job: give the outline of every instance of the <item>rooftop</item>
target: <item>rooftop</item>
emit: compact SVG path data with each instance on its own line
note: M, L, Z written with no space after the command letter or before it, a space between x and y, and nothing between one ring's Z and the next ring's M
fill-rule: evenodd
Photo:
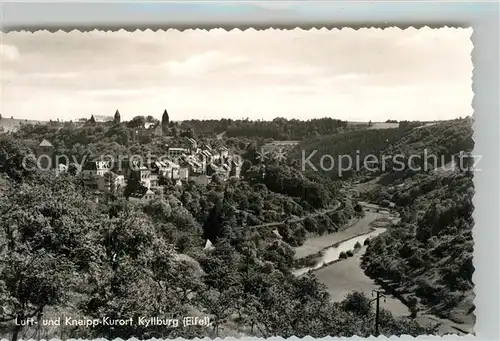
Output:
M53 146L50 142L45 139L38 145L41 147L53 147Z

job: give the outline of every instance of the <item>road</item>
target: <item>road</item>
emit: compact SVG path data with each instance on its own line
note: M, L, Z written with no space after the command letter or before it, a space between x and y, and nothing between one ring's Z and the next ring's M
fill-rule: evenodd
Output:
M303 221L308 218L318 217L319 216L334 212L338 210L343 208L343 203L337 202L335 207L330 209L316 211L312 213L303 216L295 219L288 219L281 221L277 222L273 222L256 225L251 225L252 228L266 228L278 226L287 223L295 223Z

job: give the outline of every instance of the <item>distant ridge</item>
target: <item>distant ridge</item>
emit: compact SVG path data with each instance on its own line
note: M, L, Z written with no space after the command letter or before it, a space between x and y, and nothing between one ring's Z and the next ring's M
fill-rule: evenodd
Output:
M4 132L17 131L21 125L26 124L33 124L31 125L40 124L45 124L49 123L48 121L38 120L31 120L12 118L5 118L5 117L0 120L0 127L2 127L4 131Z

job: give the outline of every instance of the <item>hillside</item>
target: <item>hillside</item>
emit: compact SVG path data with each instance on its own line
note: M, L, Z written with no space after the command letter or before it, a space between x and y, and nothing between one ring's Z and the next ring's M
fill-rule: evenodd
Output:
M363 258L362 266L368 276L376 280L410 306L416 302L416 309L421 313L428 313L469 325L473 325L474 315L472 274L474 270L472 263L473 242L472 235L473 221L472 216L473 174L465 168L471 165L470 159L460 159L460 152L471 152L474 147L472 121L468 118L423 125L409 124L395 128L352 131L303 142L295 152L294 158L300 159L299 152L305 150L305 156L316 150L316 154L310 160L318 168L319 173L330 178L339 178L338 168L323 172L320 167L320 156L331 155L336 162L341 154L351 156L355 162L356 155L360 156L362 166L364 157L371 154L380 158L388 156L385 168L372 172L362 168L343 172L341 179L357 178L357 185L346 187L353 197L363 201L386 206L393 202L402 219L401 223L380 236L368 248ZM397 160L404 162L404 167L398 168ZM428 164L424 163L425 157L429 157ZM347 169L347 162L342 165Z
M412 164L416 166L423 166L424 150L429 155L437 155L437 166L445 164L451 160L452 155L456 155L461 151L471 151L473 146L471 120L467 118L448 121L436 122L431 125L423 125L418 122L400 122L398 128L378 129L365 129L324 136L303 141L290 155L292 159L300 160L301 165L306 159L317 168L319 172L330 178L339 178L346 179L355 175L367 175L372 176L387 175L398 161L404 163L406 168L409 164L408 160L411 155L419 154L420 158L414 158ZM364 160L371 161L374 157L377 162L367 170L364 166ZM307 162L304 166L306 170L313 170ZM400 176L406 173L397 170ZM322 156L324 159L322 168L321 163ZM332 158L334 162L333 168L331 164Z
M44 121L32 120L21 119L9 118L3 118L1 119L0 120L0 132L1 132L3 128L3 132L11 132L16 131L23 125L29 124L33 125L38 124L43 124L48 123Z
M433 174L426 175L418 174L396 186L396 190L378 193L378 200L388 200L396 203L400 208L402 220L399 225L378 238L368 249L363 259L362 265L368 275L381 281L397 294L405 297L416 296L419 302L420 309L460 323L473 324L473 290L472 275L474 271L472 259L473 246L472 229L474 224L472 217L473 208L472 199L474 193L471 173L456 173L443 179Z

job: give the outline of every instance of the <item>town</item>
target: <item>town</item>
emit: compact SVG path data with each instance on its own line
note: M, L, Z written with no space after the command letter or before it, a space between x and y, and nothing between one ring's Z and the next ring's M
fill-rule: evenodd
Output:
M201 185L207 185L215 178L219 181L225 181L230 178L239 178L243 162L240 156L231 153L227 147L221 146L214 148L208 143L199 143L191 137L185 137L180 140L182 145L164 145L165 155L151 157L137 156L137 159L128 155L119 155L116 160L103 160L102 155L95 160L89 160L80 165L78 162L68 163L71 157L65 157L66 163L59 162L64 158L57 154L54 145L49 141L45 139L35 148L34 158L39 169L52 172L57 175L67 172L74 165L74 175L81 174L83 182L88 188L96 190L96 194L113 192L114 195L122 196L127 185L132 181L137 180L137 185L128 197L132 200L148 201L163 193L162 186L168 182L173 182L180 187L183 182L192 181ZM147 134L154 136L168 136L169 116L165 109L161 122L136 126L132 133L132 140L136 135ZM79 120L80 125L121 125L121 117L118 109L114 116L91 115L88 121Z

